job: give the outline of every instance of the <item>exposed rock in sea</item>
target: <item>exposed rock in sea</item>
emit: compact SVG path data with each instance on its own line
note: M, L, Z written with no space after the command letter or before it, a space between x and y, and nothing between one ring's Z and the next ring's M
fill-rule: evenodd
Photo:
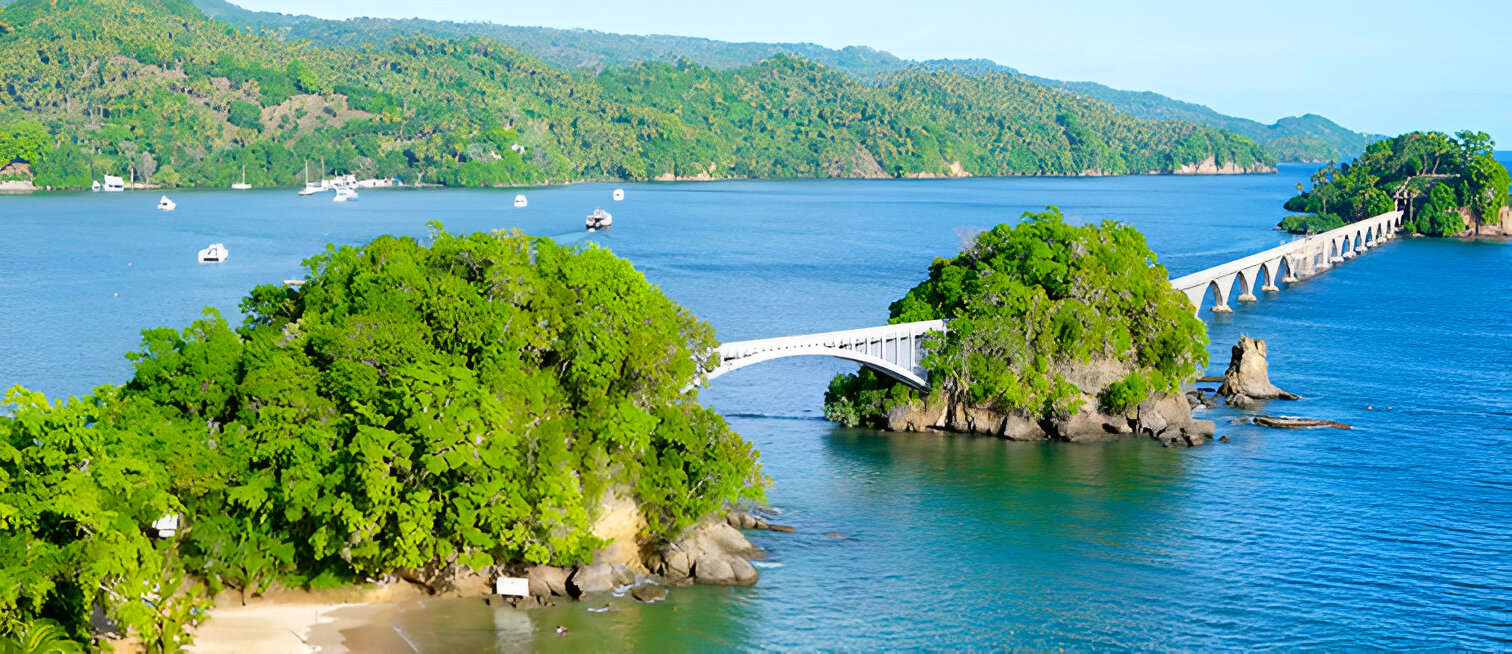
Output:
M755 546L738 530L726 522L709 520L693 527L680 539L661 547L654 571L671 580L691 578L702 584L745 586L756 583L759 574L749 560L766 556L766 552Z
M1266 342L1243 335L1231 350L1231 360L1224 376L1224 383L1218 390L1218 394L1224 396L1231 404L1244 408L1254 400L1277 399L1295 400L1299 397L1271 384L1268 375Z
M527 569L526 575L528 582L530 594L535 597L548 597L553 596L566 597L570 596L568 589L569 570L565 568L543 565L536 565Z
M891 430L914 432L936 430L992 435L1011 440L1054 440L1076 442L1092 442L1138 434L1170 445L1198 445L1210 440L1214 430L1213 422L1193 419L1189 401L1186 395L1164 395L1153 398L1122 414L1108 414L1101 411L1095 399L1087 397L1075 412L1038 422L1022 412L1002 412L948 400L935 405L917 402L895 407L888 415L887 427Z
M631 596L641 602L648 603L652 603L664 600L668 594L666 587L655 584L644 584L631 589Z

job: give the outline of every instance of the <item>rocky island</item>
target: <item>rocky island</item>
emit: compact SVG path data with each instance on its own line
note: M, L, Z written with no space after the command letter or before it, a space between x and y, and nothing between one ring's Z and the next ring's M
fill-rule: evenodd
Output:
M1194 419L1180 386L1207 363L1205 323L1193 316L1187 299L1168 284L1166 271L1135 228L1113 222L1078 227L1066 224L1057 207L1026 215L1017 226L1000 225L981 234L958 256L933 262L927 279L890 306L891 322L949 319L950 330L926 344L931 390L923 393L867 370L834 378L826 395L825 416L839 423L911 431L936 429L992 435L1015 440L1093 441L1130 435L1151 437L1169 445L1198 445L1212 440L1213 422Z

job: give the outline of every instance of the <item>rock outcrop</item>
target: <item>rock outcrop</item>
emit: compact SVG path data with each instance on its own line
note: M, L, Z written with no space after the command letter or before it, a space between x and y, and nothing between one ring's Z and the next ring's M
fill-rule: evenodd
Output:
M1218 165L1214 156L1210 156L1198 164L1185 164L1174 170L1172 174L1181 175L1215 175L1265 173L1273 173L1278 172L1276 168L1257 163L1247 167L1241 166L1232 161L1225 162L1222 166Z
M1229 403L1241 407L1251 404L1256 400L1278 399L1295 400L1299 397L1275 386L1269 381L1266 342L1243 335L1231 350L1231 360L1225 373L1223 385L1218 389L1218 394L1226 398Z
M688 579L704 584L738 586L747 586L755 583L760 575L749 560L766 557L766 552L752 544L739 530L722 520L708 520L692 528L680 539L665 545L651 563L652 570L672 582Z
M990 435L1012 440L1029 441L1052 440L1075 442L1092 442L1133 435L1148 437L1168 445L1199 445L1210 441L1216 427L1212 422L1193 418L1186 395L1163 395L1151 399L1121 414L1105 414L1094 399L1087 397L1075 412L1041 421L1021 412L1002 412L949 400L934 404L917 402L895 407L888 413L886 426L889 430L910 432L945 431Z

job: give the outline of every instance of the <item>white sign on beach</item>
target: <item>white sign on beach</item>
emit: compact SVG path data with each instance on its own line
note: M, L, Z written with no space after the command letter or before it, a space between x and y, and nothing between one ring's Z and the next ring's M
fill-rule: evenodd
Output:
M529 588L528 579L524 578L501 577L496 580L496 594L508 596L526 597L529 596Z

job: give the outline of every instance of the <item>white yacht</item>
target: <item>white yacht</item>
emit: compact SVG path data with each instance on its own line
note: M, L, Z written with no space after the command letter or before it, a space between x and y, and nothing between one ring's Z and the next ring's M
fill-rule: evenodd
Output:
M156 208L161 211L172 211L176 208L176 204L166 196L162 196Z
M594 212L587 217L586 222L586 228L590 231L607 228L612 225L612 215L600 208L596 208Z
M348 187L342 187L337 189L333 201L342 202L354 201L358 199L358 194L355 189Z
M107 192L120 192L125 190L124 181L121 177L104 175L101 190Z
M519 208L523 208L527 207L527 200L525 195L521 194L517 194L514 199L513 203L514 207Z
M229 255L228 251L222 243L213 243L206 248L199 251L197 259L200 263L219 263L224 262Z
M620 201L624 200L625 194L623 189L618 188L613 190L612 197L614 201Z

